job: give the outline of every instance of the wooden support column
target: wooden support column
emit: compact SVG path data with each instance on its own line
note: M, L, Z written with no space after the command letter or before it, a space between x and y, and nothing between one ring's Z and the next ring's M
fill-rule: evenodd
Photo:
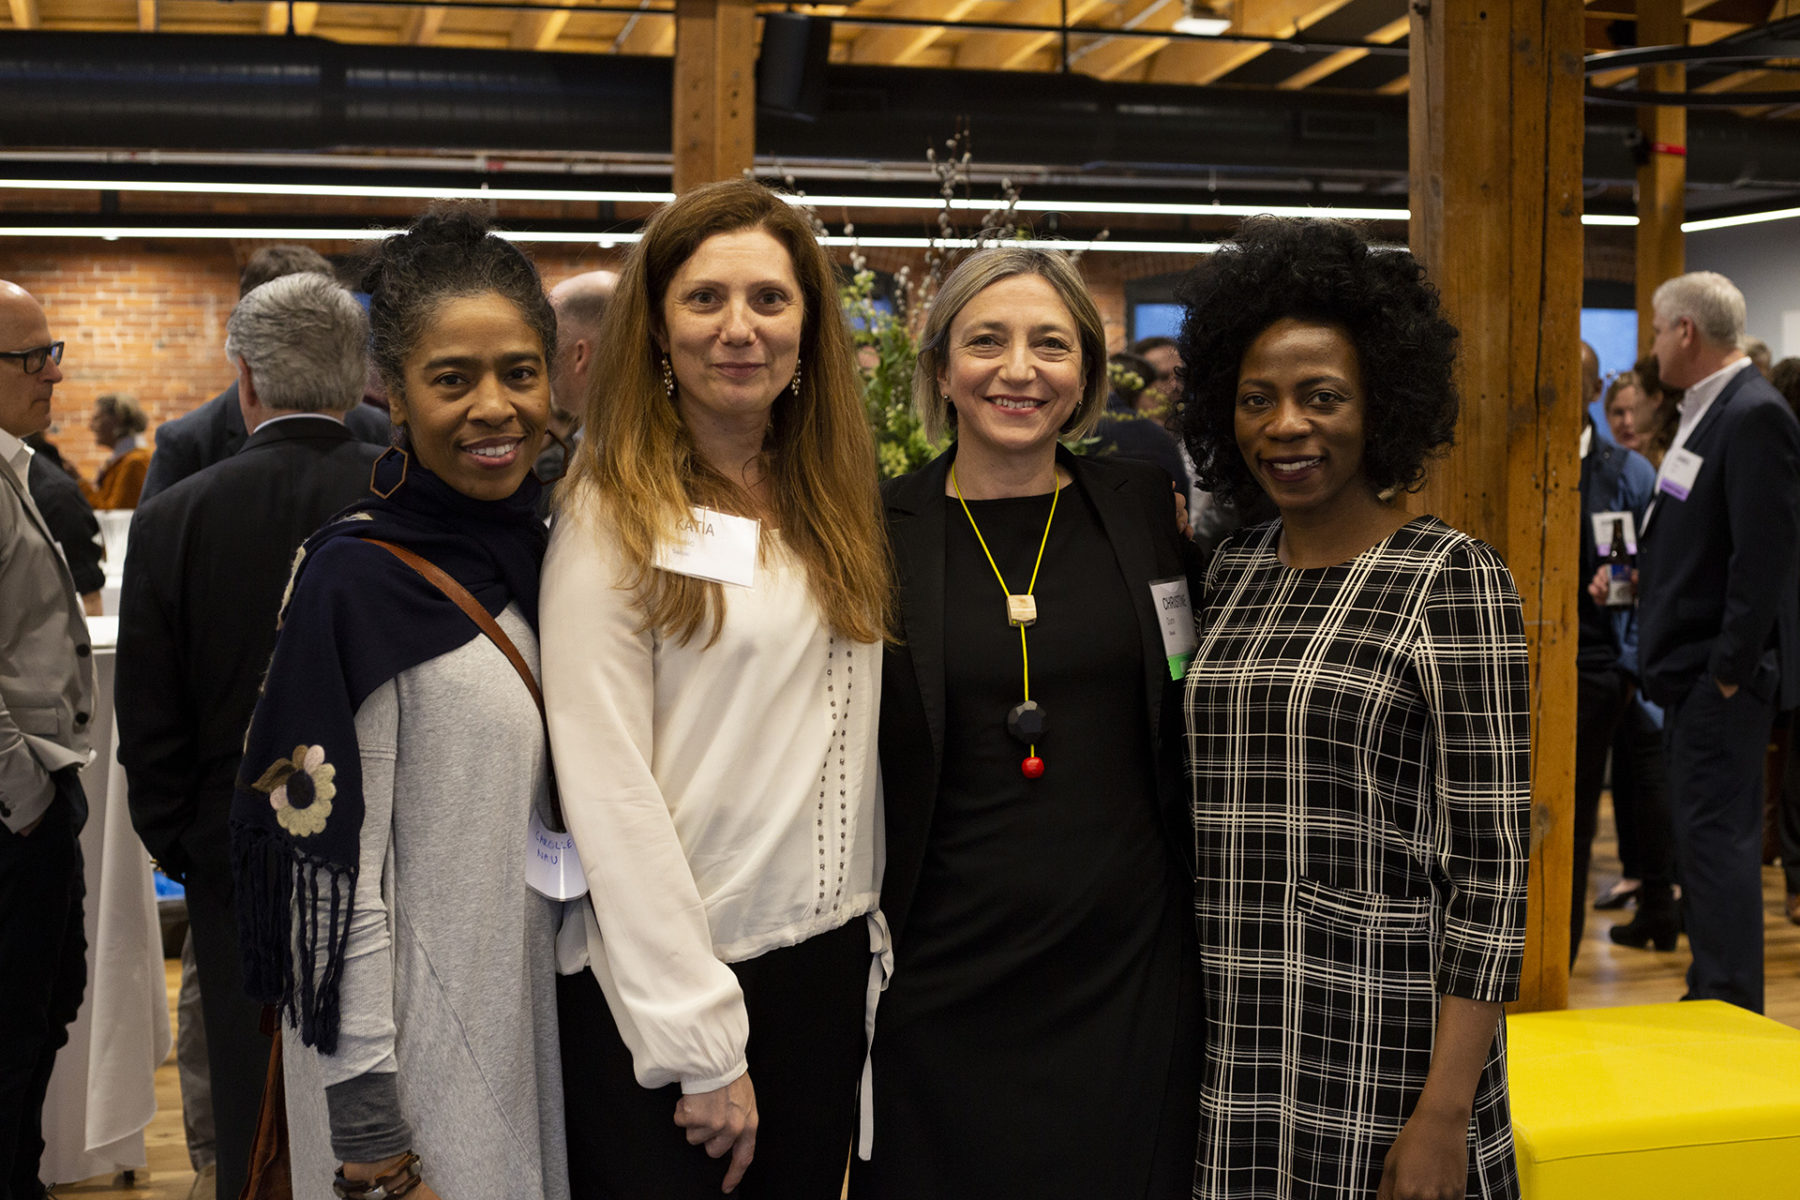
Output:
M1412 5L1410 92L1411 241L1462 336L1458 359L1462 405L1455 448L1434 467L1416 506L1494 545L1507 562L1521 595L1531 657L1534 814L1528 926L1520 1009L1555 1009L1567 1004L1578 572L1579 314L1581 286L1582 11L1568 0L1431 0Z
M701 184L736 177L754 163L755 14L753 0L676 0L673 124L673 188L679 194Z
M1653 342L1651 297L1661 283L1685 272L1685 239L1681 227L1685 218L1686 110L1680 107L1656 106L1639 109L1638 121L1648 155L1637 174L1639 224L1636 229L1636 300L1640 355L1648 353ZM1639 45L1686 45L1687 35L1683 0L1638 0L1637 21ZM1677 92L1685 87L1685 67L1667 64L1639 71L1640 88Z

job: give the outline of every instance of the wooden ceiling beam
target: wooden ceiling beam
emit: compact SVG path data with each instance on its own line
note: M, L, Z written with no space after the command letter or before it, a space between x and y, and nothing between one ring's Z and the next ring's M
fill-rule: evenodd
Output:
M282 0L271 0L265 12L264 29L266 33L276 35L288 32L290 6L292 11L292 23L294 34L303 36L310 34L317 20L320 4L316 2L297 2L290 5Z
M673 13L667 10L645 10L630 17L611 46L610 52L618 54L667 57L674 54L676 27Z
M1349 49L1323 57L1278 84L1280 89L1289 90L1302 89L1368 56L1368 50ZM1401 17L1367 35L1365 41L1386 45L1406 36L1410 27L1410 17Z
M11 15L14 29L35 29L41 25L38 0L9 0Z
M1015 70L1025 68L1039 52L1056 46L1060 39L1057 33L1010 33L970 32L956 54L955 65L962 69L986 69ZM1022 0L1010 7L1005 19L1023 24L1055 24L1062 18L1063 0ZM1067 18L1071 26L1105 5L1106 0L1069 0Z
M155 32L158 24L158 13L156 0L137 0L138 28L140 32Z
M1183 40L1163 49L1150 65L1149 78L1151 82L1204 85L1212 83L1248 62L1270 52L1269 44ZM1231 32L1280 38L1291 36L1297 26L1302 29L1343 7L1350 0L1259 0L1239 6L1241 21Z
M443 6L430 6L410 10L402 27L400 40L404 44L426 46L433 44L447 15L447 8Z
M1170 44L1171 39L1148 37L1111 37L1089 42L1077 48L1071 55L1071 69L1105 80L1118 79ZM1182 14L1180 0L1130 0L1121 14L1119 28L1140 31L1167 32Z
M857 36L851 46L849 62L865 64L902 65L909 63L946 32L945 26L907 27L873 27ZM980 0L900 0L880 15L891 17L924 20L960 21L979 5Z
M557 0L554 7L519 13L515 19L509 38L510 48L543 51L551 48L569 21L574 0Z

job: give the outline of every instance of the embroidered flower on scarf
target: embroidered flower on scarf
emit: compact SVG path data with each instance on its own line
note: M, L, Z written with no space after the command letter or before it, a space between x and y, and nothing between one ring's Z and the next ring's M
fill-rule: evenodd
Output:
M322 832L332 811L332 801L336 793L334 781L336 768L325 760L324 747L303 745L296 746L292 759L278 760L251 786L268 794L279 824L294 837L309 837Z

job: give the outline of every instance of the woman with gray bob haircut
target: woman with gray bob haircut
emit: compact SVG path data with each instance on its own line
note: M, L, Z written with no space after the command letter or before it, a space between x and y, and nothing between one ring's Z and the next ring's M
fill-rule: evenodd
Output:
M368 320L354 296L331 278L313 272L279 277L252 290L236 305L227 322L226 355L251 382L258 402L267 409L312 412L345 412L360 403L367 369Z
M1090 429L1105 403L1106 355L1101 317L1069 258L1054 252L1007 245L973 254L946 279L927 320L914 381L915 402L930 431L953 430L955 445L922 470L883 485L903 626L884 653L880 734L888 857L881 903L892 930L896 964L873 1040L873 1159L852 1166L858 1200L956 1195L1064 1200L1187 1198L1195 1139L1200 1039L1197 961L1178 736L1180 662L1193 643L1188 561L1167 476L1149 464L1075 456L1057 444Z

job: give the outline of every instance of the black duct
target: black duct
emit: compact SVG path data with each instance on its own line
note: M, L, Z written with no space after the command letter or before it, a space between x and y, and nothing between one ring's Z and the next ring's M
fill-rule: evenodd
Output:
M671 60L639 57L352 45L312 38L21 32L0 35L0 144L13 148L304 151L374 149L667 153L670 145ZM1064 170L1135 170L1166 176L1217 170L1403 177L1407 168L1407 100L1399 97L1110 83L1079 75L842 66L828 68L819 118L809 123L765 114L757 124L758 154L795 159L915 162L967 120L980 162L1031 163ZM1800 124L1695 112L1689 115L1688 182L1701 186L1800 186ZM1590 108L1584 173L1589 180L1627 181L1635 177L1630 110Z

